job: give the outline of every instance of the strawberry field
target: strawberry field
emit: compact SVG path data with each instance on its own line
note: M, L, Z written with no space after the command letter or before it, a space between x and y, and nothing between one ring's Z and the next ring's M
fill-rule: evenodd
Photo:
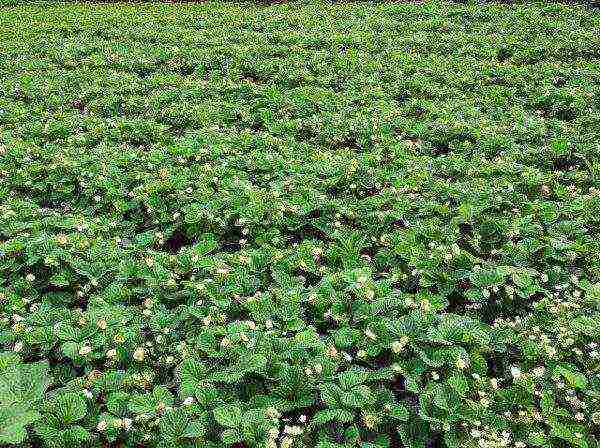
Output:
M0 7L0 446L67 448L265 447L270 448L595 448L600 441L600 10L585 6L552 4L346 3L295 2L270 6L239 3L165 4L98 4L12 1Z

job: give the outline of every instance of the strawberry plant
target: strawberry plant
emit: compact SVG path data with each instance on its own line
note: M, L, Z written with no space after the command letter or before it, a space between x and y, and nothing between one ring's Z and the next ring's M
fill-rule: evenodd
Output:
M0 1L0 398L0 445L21 447L448 448L594 448L600 445L600 68L600 15L586 4L522 3L294 2L270 5L208 2L195 4L39 2Z

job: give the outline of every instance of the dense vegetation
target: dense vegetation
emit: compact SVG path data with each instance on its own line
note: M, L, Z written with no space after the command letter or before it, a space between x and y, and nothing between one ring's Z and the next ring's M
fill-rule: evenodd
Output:
M63 447L381 447L598 447L600 431L600 12L588 8L556 5L356 4L331 5L308 2L265 7L248 4L146 5L17 4L0 12L0 445Z

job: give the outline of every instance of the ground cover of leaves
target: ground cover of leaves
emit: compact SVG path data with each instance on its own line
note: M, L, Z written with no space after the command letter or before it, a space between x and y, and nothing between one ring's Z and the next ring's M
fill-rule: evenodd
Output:
M248 4L17 4L0 12L0 444L43 447L415 447L597 447L600 436L600 13L590 8L539 3L519 6L449 4L295 3L265 7Z

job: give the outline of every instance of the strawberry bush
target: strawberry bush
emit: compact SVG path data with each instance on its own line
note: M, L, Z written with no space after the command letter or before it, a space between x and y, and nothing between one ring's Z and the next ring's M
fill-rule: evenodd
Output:
M13 1L0 7L0 370L0 446L64 448L81 447L454 448L591 448L600 446L600 24L599 11L585 6L552 4L358 3L341 4L298 2L269 6L227 3L179 4L98 4Z

